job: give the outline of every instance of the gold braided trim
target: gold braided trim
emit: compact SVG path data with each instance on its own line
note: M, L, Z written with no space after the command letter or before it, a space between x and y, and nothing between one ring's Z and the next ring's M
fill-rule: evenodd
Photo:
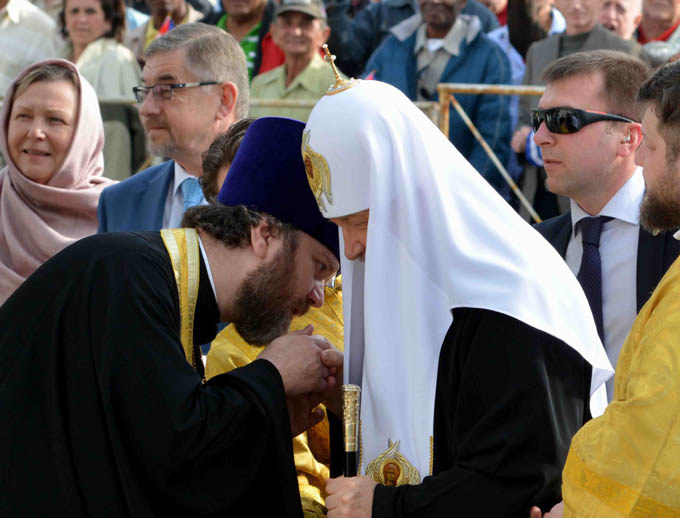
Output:
M570 451L568 457L567 464L563 474L564 480L591 494L594 498L610 508L615 510L625 516L632 518L680 518L680 509L671 507L651 499L628 487L613 480L604 477L589 469L580 457L575 451Z
M359 451L358 470L358 474L360 475L362 474L363 454L363 443L362 439L363 435L361 427L362 423L361 424L361 419L359 419Z
M430 477L433 473L433 436L430 436L429 440L430 446L430 452L429 471Z
M195 313L200 276L199 245L198 236L195 229L162 229L161 235L170 257L178 290L181 321L180 337L187 361L197 370L197 359L194 353L193 333Z

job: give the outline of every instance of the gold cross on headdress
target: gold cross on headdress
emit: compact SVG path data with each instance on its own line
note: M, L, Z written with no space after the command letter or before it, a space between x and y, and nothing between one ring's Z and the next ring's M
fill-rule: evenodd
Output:
M330 64L334 73L336 80L335 84L331 85L327 91L326 95L332 95L348 89L356 85L359 81L353 78L348 79L346 80L341 77L334 62L335 62L336 56L331 54L327 44L323 44L322 47L325 53L324 60Z

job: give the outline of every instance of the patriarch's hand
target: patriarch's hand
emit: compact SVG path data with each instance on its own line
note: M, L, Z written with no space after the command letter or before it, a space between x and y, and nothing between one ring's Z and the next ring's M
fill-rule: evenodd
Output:
M326 506L329 511L328 518L371 518L372 511L373 495L376 483L373 479L365 476L358 476L349 478L341 477L327 480L326 489L328 495L326 499Z

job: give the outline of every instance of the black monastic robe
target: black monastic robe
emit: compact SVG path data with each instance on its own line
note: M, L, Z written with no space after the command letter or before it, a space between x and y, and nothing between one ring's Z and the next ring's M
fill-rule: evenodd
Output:
M179 336L180 324L178 293L169 257L158 232L135 234L107 234L84 239L66 249L38 269L0 309L0 516L142 517L151 516L302 516L283 383L274 365L259 359L247 366L213 378L206 385L185 358ZM194 332L195 344L206 343L214 337L219 313L202 257Z
M589 401L591 367L578 353L556 338L504 314L482 309L459 308L453 310L454 319L441 348L437 377L433 441L433 476L425 477L419 485L394 487L376 486L373 505L373 518L431 517L494 518L508 517L527 518L531 504L547 510L560 500L561 475L572 435L590 418Z

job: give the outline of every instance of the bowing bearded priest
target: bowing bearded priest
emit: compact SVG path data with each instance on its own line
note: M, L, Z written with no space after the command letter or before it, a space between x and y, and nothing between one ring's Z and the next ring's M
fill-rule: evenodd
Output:
M292 318L324 303L324 285L337 272L337 232L320 216L313 199L307 212L301 193L284 189L293 182L279 182L278 196L297 201L298 213L307 214L304 230L295 227L280 203L266 204L267 199L254 200L246 191L230 193L231 207L218 204L190 208L184 215L183 228L141 233L108 233L82 239L45 262L0 308L0 467L0 516L190 517L249 516L303 517L291 439L324 416L312 410L335 383L334 375L343 360L324 338L312 335L309 329L285 335ZM199 345L214 339L219 321L231 321L244 339L253 344L269 344L254 362L204 381ZM259 212L234 204L257 202ZM266 485L267 498L260 497Z
M526 516L530 502L559 502L562 468L572 435L590 418L589 402L595 414L601 413L606 403L601 386L612 373L581 287L556 252L497 195L435 126L398 90L377 80L337 83L312 111L304 133L302 149L309 181L323 215L340 226L344 243L343 272L345 339L345 382L362 385L360 477L332 479L327 485L329 516L375 517L482 516Z

